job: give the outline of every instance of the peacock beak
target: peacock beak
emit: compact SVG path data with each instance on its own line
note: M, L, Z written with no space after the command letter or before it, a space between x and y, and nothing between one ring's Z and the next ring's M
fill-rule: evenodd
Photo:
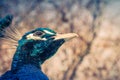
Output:
M78 34L74 33L69 33L65 34L56 34L56 36L54 36L54 40L64 39L66 41L70 40L76 37L78 37Z

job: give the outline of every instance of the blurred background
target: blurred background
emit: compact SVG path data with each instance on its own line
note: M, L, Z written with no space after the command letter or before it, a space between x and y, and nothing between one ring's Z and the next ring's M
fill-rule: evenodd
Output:
M120 0L0 0L0 17L4 17L7 14L13 14L14 18L11 26L16 26L19 30L22 35L26 32L38 27L48 27L54 30L59 33L75 32L75 33L79 34L79 38L76 38L70 41L65 43L58 51L57 54L50 59L45 62L42 66L42 70L50 79L51 80L120 80ZM0 75L1 75L5 72L10 69L12 58L16 49L11 47L13 46L3 44L3 41L0 40Z

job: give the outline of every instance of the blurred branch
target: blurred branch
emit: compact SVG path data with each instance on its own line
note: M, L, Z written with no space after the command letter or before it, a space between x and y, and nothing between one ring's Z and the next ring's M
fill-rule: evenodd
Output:
M93 35L92 36L92 40L90 42L85 40L84 39L82 36L79 37L82 41L86 43L87 47L85 51L82 53L84 54L79 57L81 58L75 61L77 62L73 62L73 63L68 69L65 73L63 79L64 80L74 80L75 74L76 76L76 72L78 68L78 67L82 62L85 56L88 56L86 55L90 54L91 47L94 41L97 36L97 34L95 30L96 27L100 25L96 25L96 21L99 16L100 18L101 13L101 9L100 4L103 2L100 0L90 0L87 6L86 7L91 13L91 14L93 17L93 21L91 27L91 29L90 30Z

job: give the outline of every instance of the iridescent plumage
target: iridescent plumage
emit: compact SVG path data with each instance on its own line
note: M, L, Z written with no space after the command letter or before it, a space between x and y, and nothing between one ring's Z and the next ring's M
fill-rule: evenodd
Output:
M48 28L37 28L24 34L21 38L21 39L18 40L18 45L16 46L17 48L15 53L13 59L11 67L11 70L6 72L0 79L5 80L23 80L21 79L26 80L48 80L47 76L41 71L41 69L40 65L44 63L44 61L45 61L54 55L62 44L66 41L77 36L77 34L73 33L63 34L59 34L52 30ZM10 39L14 39L13 42L17 38L13 35L9 33L8 34L10 37Z

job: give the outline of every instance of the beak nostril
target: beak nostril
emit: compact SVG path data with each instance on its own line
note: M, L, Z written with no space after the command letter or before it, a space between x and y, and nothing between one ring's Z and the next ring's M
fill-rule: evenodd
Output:
M51 39L55 39L55 35L54 35L49 38Z

